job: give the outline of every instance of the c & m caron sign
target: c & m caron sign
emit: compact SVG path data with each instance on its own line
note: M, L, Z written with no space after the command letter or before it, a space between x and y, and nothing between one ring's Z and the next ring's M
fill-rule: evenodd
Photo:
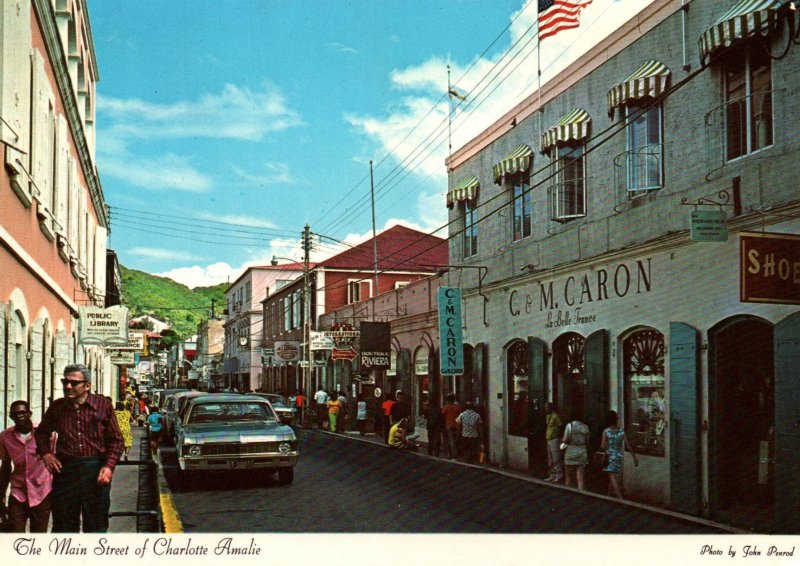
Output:
M742 302L788 304L800 304L800 235L773 233L742 233L740 237L740 298Z

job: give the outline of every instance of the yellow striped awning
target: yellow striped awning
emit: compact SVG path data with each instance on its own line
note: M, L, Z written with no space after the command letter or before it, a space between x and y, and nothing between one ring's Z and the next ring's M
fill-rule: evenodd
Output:
M583 140L588 136L589 128L591 124L591 117L586 111L580 108L575 108L564 116L553 126L541 135L541 153L548 153L555 146L559 143L565 143L569 141L575 141L579 142Z
M521 144L512 152L509 155L493 166L493 170L495 183L500 184L504 176L510 174L526 171L530 168L533 160L533 151L527 144Z
M792 3L786 0L740 0L727 11L707 30L700 36L699 43L701 61L705 62L718 48L731 46L734 42L756 34L766 36L778 27L780 13L789 8Z
M480 185L479 181L475 175L469 176L460 181L456 186L447 193L447 204L448 208L452 208L455 203L465 200L472 200L476 198Z
M667 66L657 60L650 60L645 62L635 71L623 81L610 89L607 95L610 116L613 116L614 109L632 100L636 100L648 97L658 97L666 88L671 72Z

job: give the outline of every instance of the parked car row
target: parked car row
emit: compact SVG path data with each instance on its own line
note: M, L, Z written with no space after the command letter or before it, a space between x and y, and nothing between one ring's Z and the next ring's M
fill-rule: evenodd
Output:
M277 473L280 483L291 484L299 455L298 442L294 431L288 424L294 419L294 409L287 407L280 395L228 393L209 393L198 391L180 390L165 396L162 409L163 431L162 440L174 442L177 454L179 477L182 483L190 483L196 474L209 472L260 469L270 474Z

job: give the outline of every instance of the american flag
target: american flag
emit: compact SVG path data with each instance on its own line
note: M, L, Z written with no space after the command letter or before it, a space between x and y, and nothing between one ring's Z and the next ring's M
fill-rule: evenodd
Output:
M566 29L575 28L579 27L579 15L582 9L589 5L592 0L538 0L538 8L539 42L544 39Z

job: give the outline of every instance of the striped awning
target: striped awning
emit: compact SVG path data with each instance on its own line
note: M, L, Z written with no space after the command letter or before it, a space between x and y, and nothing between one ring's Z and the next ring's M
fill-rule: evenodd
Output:
M665 90L671 73L667 66L656 60L645 61L641 66L622 82L614 86L607 94L609 109L609 115L613 115L614 109L632 100L636 100L648 97L657 97Z
M576 141L580 142L588 136L589 129L591 122L591 117L586 111L580 108L575 108L564 116L553 126L541 135L541 153L546 153L559 143L565 143L569 141Z
M475 175L466 177L462 180L453 188L447 193L447 204L448 208L452 208L455 203L465 200L472 200L477 196L480 185L479 181Z
M740 0L726 12L707 30L701 35L699 42L701 61L705 61L717 48L729 46L736 41L755 34L766 36L773 30L777 28L779 12L788 7L792 3L786 0Z
M533 158L533 150L527 145L521 144L509 155L493 166L493 170L495 182L499 185L505 175L521 172L528 170L531 165Z

